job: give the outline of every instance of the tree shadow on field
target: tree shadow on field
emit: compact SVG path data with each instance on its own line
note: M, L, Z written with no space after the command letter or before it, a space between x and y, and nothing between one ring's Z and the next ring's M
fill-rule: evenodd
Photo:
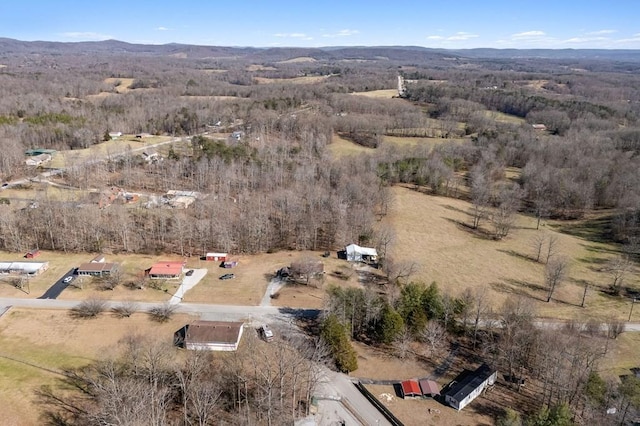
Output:
M489 232L481 228L474 228L468 224L464 222L454 219L445 217L441 217L444 219L456 225L457 228L471 235L476 238L486 240L495 240L494 236Z
M609 215L596 218L577 221L570 223L564 223L558 226L557 231L570 235L582 238L582 239L594 242L604 243L611 242L613 237L612 224L613 215Z
M521 253L518 252L511 249L507 250L503 249L497 249L497 251L523 260L535 263L538 263L534 258L528 255Z
M444 205L443 207L448 210L449 210L464 214L469 217L473 217L472 216L467 210L460 209L460 208L449 205Z
M546 302L546 298L537 295L534 293L542 291L546 293L547 289L540 285L519 280L511 279L504 279L504 282L494 282L490 283L491 287L498 292L512 294L531 298L537 300Z

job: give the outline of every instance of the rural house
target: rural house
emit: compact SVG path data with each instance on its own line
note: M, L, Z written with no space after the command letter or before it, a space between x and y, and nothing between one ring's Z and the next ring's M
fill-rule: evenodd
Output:
M448 389L445 394L445 400L448 405L458 410L462 409L477 397L489 386L493 385L497 378L497 371L493 369L486 364L482 364L479 368L472 372L466 370L460 375L450 384Z
M355 244L347 245L345 249L346 255L346 260L354 262L364 262L368 263L377 261L377 252L375 248L369 248L360 246Z
M83 276L95 276L100 277L110 275L116 271L118 267L118 264L114 263L96 262L82 263L77 269L77 274Z
M189 350L236 351L243 333L244 323L240 322L206 321L195 321L194 323L186 325L179 330L174 335L174 342L177 346L185 348Z
M155 264L149 269L145 271L148 276L152 279L178 279L181 277L185 263L184 261L163 261Z
M25 160L26 165L31 166L39 166L50 161L51 161L52 157L50 154L41 154L37 155L31 156Z

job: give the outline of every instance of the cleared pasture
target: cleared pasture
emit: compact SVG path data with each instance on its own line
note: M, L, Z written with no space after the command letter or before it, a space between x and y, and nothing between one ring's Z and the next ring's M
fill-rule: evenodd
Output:
M382 89L380 90L369 91L361 92L353 92L352 95L357 96L365 96L371 98L378 98L376 99L385 98L390 99L398 96L398 89Z
M40 416L41 405L35 392L45 384L59 389L58 379L62 377L58 372L66 368L86 365L106 354L121 340L129 336L139 335L150 336L169 345L173 342L173 333L195 318L178 313L165 323L154 322L145 314L139 313L127 318L119 319L109 313L105 313L95 319L85 320L71 318L67 311L43 310L11 309L0 318L0 398L3 402L3 408L0 412L0 424L6 425L25 426L44 423Z
M554 222L548 221L540 230L536 230L536 219L518 215L515 229L502 241L496 241L472 232L468 226L472 222L469 215L470 203L461 200L432 196L405 187L393 187L392 191L394 198L393 206L385 224L394 230L397 239L390 251L392 257L401 261L415 261L420 267L420 271L412 279L428 283L436 280L441 290L458 296L464 289L484 287L488 289L495 310L510 296L521 296L529 300L541 316L556 318L573 318L578 319L616 317L625 319L629 312L630 300L619 297L609 296L602 292L611 283L611 276L602 270L602 264L614 255L616 248L610 245L597 243L558 232ZM535 254L531 243L534 237L540 234L555 237L558 242L558 254L569 258L570 266L568 277L555 292L551 302L546 302L547 289L544 285L544 265L535 262L530 258ZM638 288L639 284L637 274L628 278L627 285ZM585 286L588 285L585 308L580 307ZM486 221L481 227L490 227Z

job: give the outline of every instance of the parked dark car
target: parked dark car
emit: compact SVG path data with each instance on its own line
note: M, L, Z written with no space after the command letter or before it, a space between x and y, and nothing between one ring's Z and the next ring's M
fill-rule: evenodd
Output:
M185 275L188 276L192 276L194 272L194 270L188 270Z
M219 279L222 280L226 280L235 278L235 274L229 273L230 274L225 274L220 276Z

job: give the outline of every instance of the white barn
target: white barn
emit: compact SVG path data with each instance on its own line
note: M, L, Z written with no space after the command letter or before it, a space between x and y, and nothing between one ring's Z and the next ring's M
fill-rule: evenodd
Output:
M49 266L49 262L20 261L16 262L6 261L0 261L0 274L23 275L31 276L35 276L47 270Z
M368 261L373 262L377 261L377 252L375 248L362 247L355 244L351 244L345 247L346 257L347 261L359 262Z

